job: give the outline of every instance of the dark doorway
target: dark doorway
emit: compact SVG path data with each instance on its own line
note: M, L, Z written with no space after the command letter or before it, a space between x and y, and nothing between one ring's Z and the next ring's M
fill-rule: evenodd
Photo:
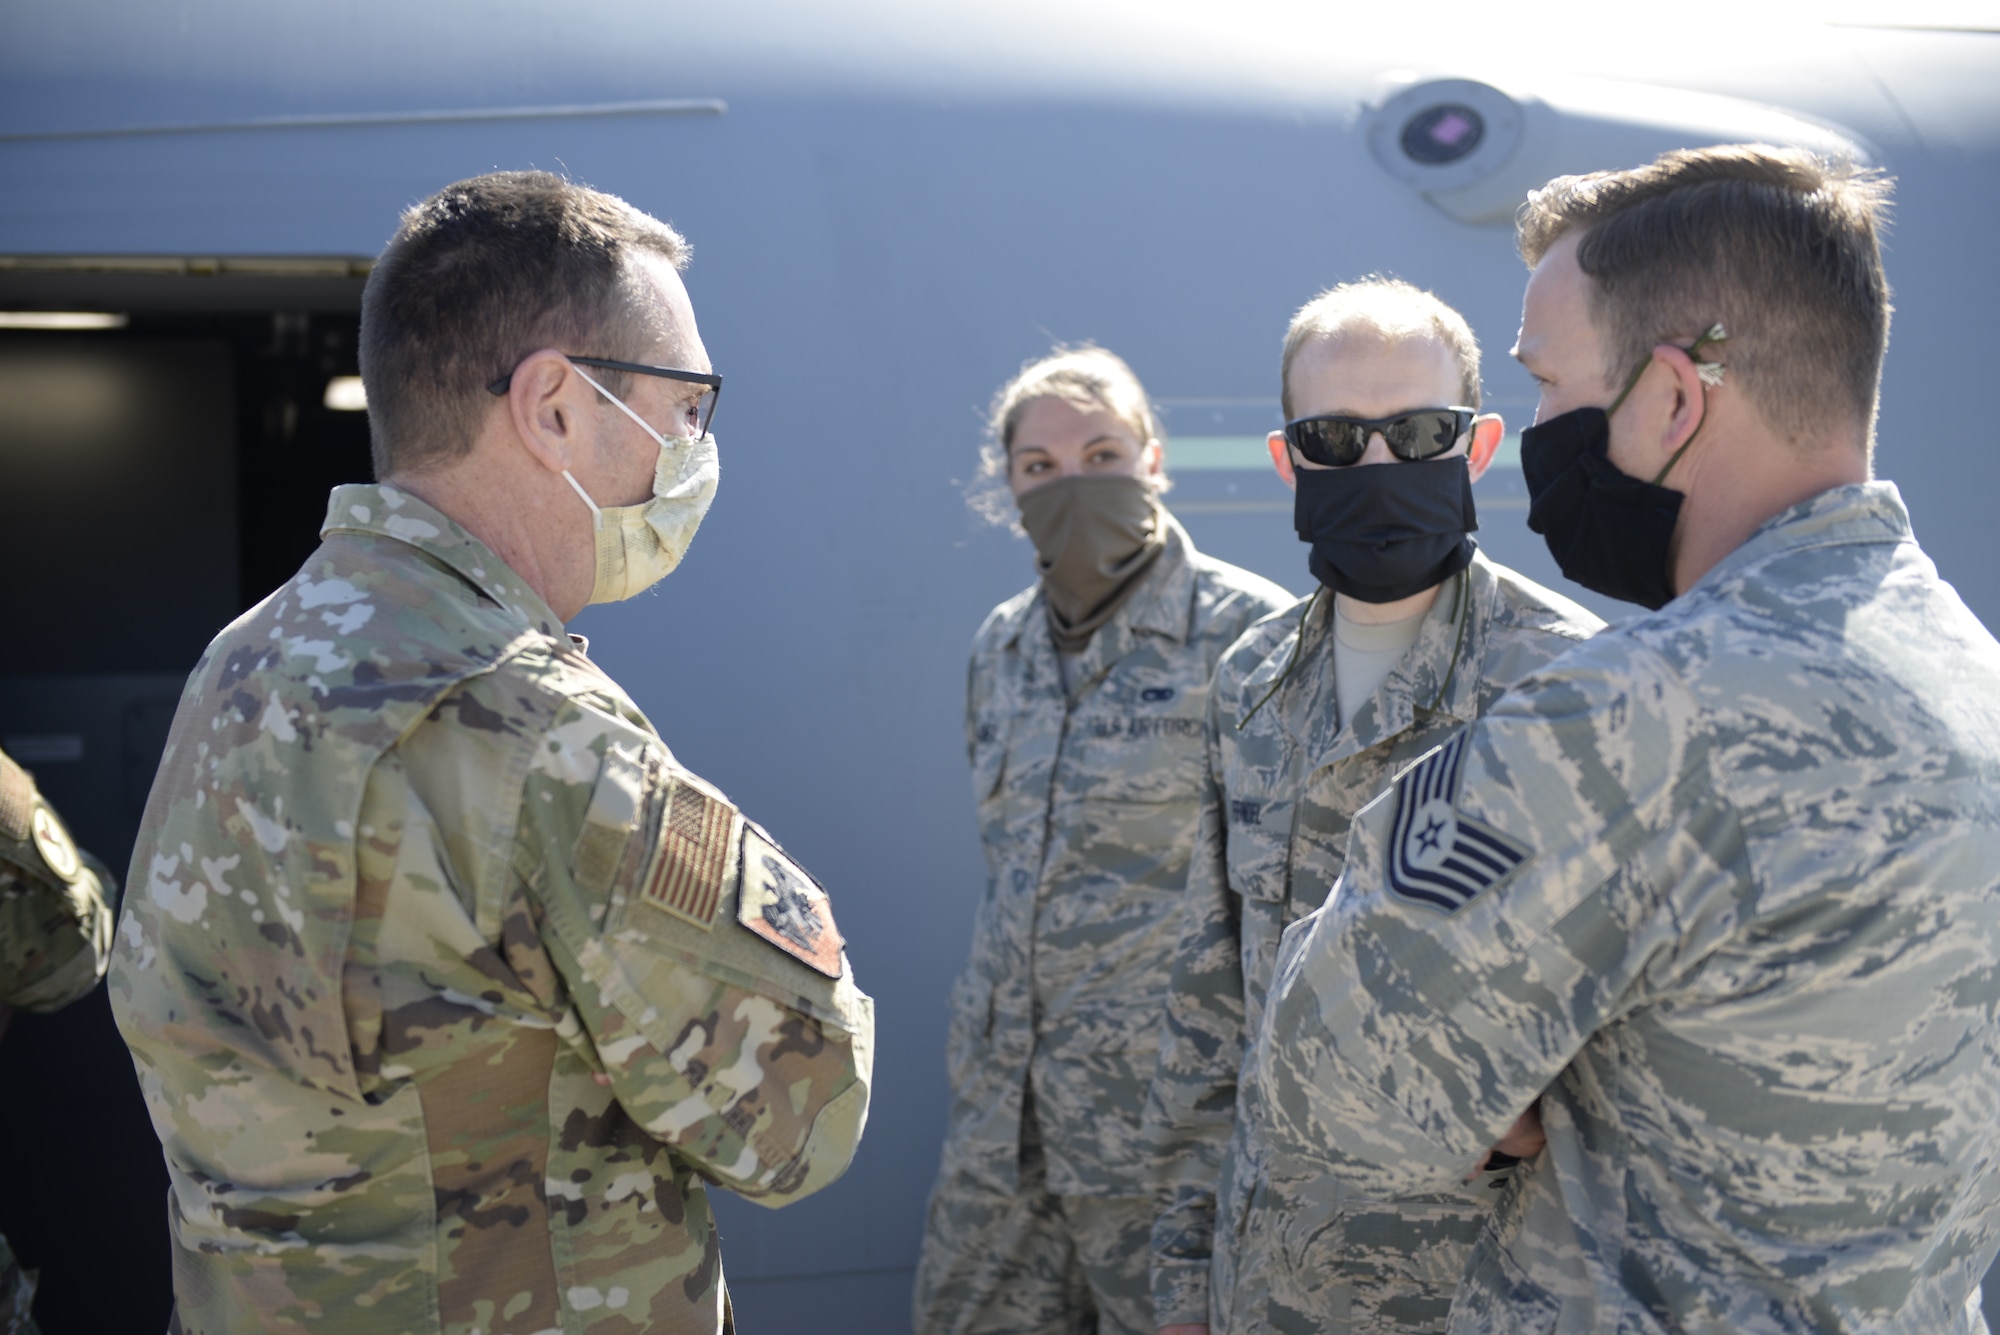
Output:
M0 621L11 640L0 660L0 743L30 768L79 839L122 877L183 679L215 632L287 578L314 548L330 487L370 478L366 413L326 407L328 380L355 374L362 261L69 260L33 257L0 262L0 312L90 310L124 317L117 327L69 331L0 328L0 571ZM16 1015L0 1047L0 1229L40 1280L34 1315L47 1335L159 1335L171 1306L165 1166L131 1066L102 989L54 1016Z

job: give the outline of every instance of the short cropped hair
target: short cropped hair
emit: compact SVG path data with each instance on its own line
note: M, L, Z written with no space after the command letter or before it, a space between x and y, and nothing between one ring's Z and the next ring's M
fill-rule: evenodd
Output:
M443 465L468 453L493 399L486 388L538 348L553 347L579 354L637 361L659 318L655 294L632 266L636 255L653 252L684 269L691 249L675 230L617 198L543 171L495 172L455 183L409 209L370 274L363 296L359 352L369 417L376 478ZM598 374L612 393L623 393L628 376Z
M1445 346L1457 362L1460 378L1459 403L1450 406L1480 407L1481 403L1480 349L1465 317L1434 294L1400 279L1372 275L1325 290L1298 310L1286 331L1281 360L1281 410L1286 421L1294 418L1290 373L1300 351L1310 342L1336 338L1353 331L1362 331L1386 341L1433 338Z
M1606 380L1623 385L1664 341L1689 343L1716 324L1723 324L1727 342L1703 348L1703 360L1718 361L1773 430L1801 449L1815 438L1813 424L1830 406L1848 411L1872 445L1892 306L1879 250L1892 186L1879 172L1798 150L1754 144L1670 151L1638 169L1557 178L1530 194L1518 217L1519 252L1532 268L1567 233L1582 232L1576 258L1589 283L1591 313L1606 344Z
M971 506L984 517L1002 523L1012 518L1014 502L1006 483L1011 446L1019 421L1029 404L1041 398L1058 397L1087 410L1108 410L1120 418L1142 442L1165 441L1156 413L1138 377L1120 357L1101 347L1087 343L1073 347L1058 345L1047 355L1030 361L997 392L989 408L987 435L981 449L981 465L967 496ZM1163 470L1154 483L1156 491L1164 492L1170 485Z

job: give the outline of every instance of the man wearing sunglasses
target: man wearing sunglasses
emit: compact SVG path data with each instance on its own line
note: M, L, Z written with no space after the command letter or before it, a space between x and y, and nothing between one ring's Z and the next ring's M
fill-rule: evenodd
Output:
M757 825L679 762L633 703L562 626L588 604L633 597L676 568L720 478L710 427L719 390L679 275L688 247L674 230L613 197L530 171L462 181L410 210L371 274L362 305L362 362L379 484L336 488L318 550L295 577L217 638L189 681L144 819L113 972L114 1009L149 1096L168 1162L177 1328L212 1332L709 1331L731 1324L707 1182L775 1207L823 1187L847 1167L866 1117L873 1003L856 989L824 891Z
M1538 417L1522 443L1533 521L1572 578L1652 607L1526 678L1356 818L1342 879L1325 909L1287 934L1250 1073L1270 1144L1366 1194L1441 1191L1464 1176L1497 1135L1538 1104L1547 1150L1511 1184L1473 1251L1452 1313L1452 1331L1984 1332L1979 1287L2000 1239L2000 647L1920 550L1895 486L1871 479L1871 453L1891 304L1878 241L1889 189L1877 173L1792 150L1743 145L1671 152L1640 168L1551 180L1521 210L1520 251L1531 266L1516 354L1542 386Z
M1317 1171L1271 1154L1260 1139L1257 1102L1241 1081L1284 927L1319 906L1341 870L1349 823L1397 771L1482 712L1505 687L1601 628L1591 613L1478 554L1471 486L1493 461L1503 422L1480 412L1479 348L1463 317L1432 295L1400 281L1371 279L1332 289L1298 311L1286 336L1280 371L1286 426L1269 437L1275 469L1296 494L1295 521L1319 587L1308 599L1261 622L1223 655L1211 696L1202 823L1186 889L1162 1046L1145 1118L1164 1203L1153 1233L1152 1277L1157 1318L1164 1332L1441 1331L1461 1267L1505 1173L1496 1169L1457 1189L1402 1202L1360 1199Z

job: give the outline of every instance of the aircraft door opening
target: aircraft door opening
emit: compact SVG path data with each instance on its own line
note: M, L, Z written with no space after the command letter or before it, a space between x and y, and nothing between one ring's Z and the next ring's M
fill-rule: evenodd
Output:
M327 406L329 381L355 375L359 298L366 262L0 259L0 565L8 652L0 656L0 745L30 770L82 843L125 879L133 839L184 680L213 634L287 577L314 547L329 487L370 477L365 413ZM25 1265L41 1270L35 1317L47 1334L162 1330L171 1304L164 1165L131 1066L102 988L57 1015L13 1015L0 1051L0 1143L49 1151L15 1155L0 1202L0 1227ZM122 1282L100 1279L114 1262Z

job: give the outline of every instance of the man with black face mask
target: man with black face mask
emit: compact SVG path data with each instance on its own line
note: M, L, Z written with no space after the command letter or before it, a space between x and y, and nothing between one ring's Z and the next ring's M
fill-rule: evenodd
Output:
M1452 1331L1983 1331L1977 1288L2000 1243L2000 805L2000 648L1918 549L1895 487L1870 480L1871 444L1890 304L1876 237L1889 190L1879 176L1797 152L1745 146L1676 152L1631 171L1555 179L1522 210L1521 251L1532 266L1516 354L1542 385L1541 411L1523 447L1535 522L1574 579L1659 610L1603 634L1522 681L1480 720L1414 765L1356 821L1343 876L1324 910L1286 934L1252 1074L1272 1141L1361 1193L1446 1189L1537 1103L1548 1146L1508 1190L1473 1252L1452 1315Z
M1594 615L1477 553L1471 487L1492 461L1504 428L1498 416L1480 414L1479 348L1463 317L1427 291L1378 277L1332 289L1298 311L1287 335L1280 374L1287 427L1269 438L1275 468L1296 491L1296 524L1319 587L1312 596L1259 624L1223 657L1208 710L1204 823L1187 883L1159 1066L1148 1103L1146 1128L1164 1196L1153 1234L1152 1279L1160 1326L1177 1331L1434 1331L1442 1328L1462 1263L1494 1198L1500 1172L1414 1201L1367 1200L1267 1152L1257 1132L1258 1106L1238 1082L1284 927L1318 906L1340 871L1349 821L1400 769L1481 712L1509 685L1600 629Z

